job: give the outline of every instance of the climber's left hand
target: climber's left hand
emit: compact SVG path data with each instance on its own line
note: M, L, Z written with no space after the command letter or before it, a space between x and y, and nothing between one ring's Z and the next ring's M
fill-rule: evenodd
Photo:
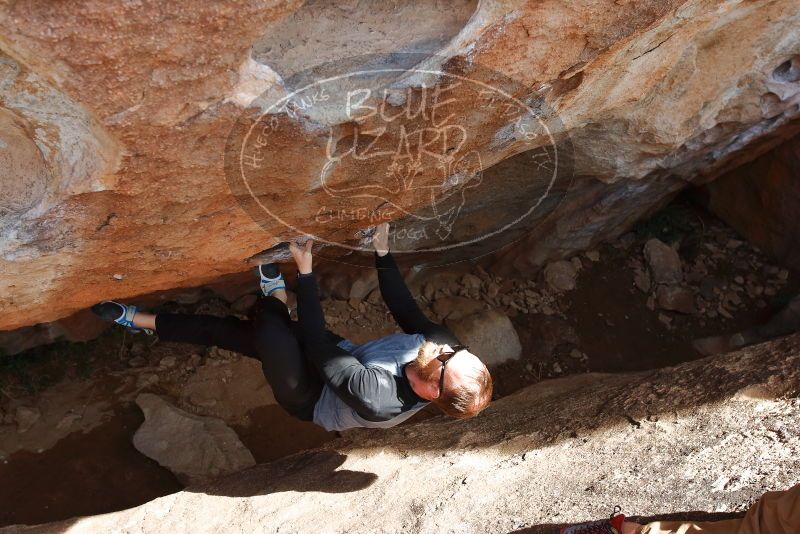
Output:
M389 251L389 231L390 227L388 222L385 222L378 225L372 239L372 244L379 256L385 256Z

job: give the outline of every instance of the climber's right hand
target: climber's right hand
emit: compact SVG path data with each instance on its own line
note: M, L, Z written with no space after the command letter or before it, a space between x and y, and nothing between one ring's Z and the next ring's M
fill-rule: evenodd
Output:
M313 240L308 240L301 246L294 242L290 242L289 249L294 259L300 274L310 274L312 271L312 252Z

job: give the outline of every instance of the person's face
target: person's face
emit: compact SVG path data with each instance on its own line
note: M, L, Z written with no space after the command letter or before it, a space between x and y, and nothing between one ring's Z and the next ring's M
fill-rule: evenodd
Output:
M460 347L453 347L427 342L420 348L417 358L411 364L415 369L417 375L424 384L432 399L438 398L441 394L442 388L449 390L457 388L464 383L464 373L469 366L474 364L477 357L464 348Z

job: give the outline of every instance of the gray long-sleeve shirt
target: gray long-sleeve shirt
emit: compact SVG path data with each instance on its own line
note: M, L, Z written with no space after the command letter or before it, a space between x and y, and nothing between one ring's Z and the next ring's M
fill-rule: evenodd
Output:
M303 333L307 355L324 378L326 385L315 410L315 421L327 428L339 430L356 426L369 426L384 427L399 424L425 405L425 401L414 393L405 374L405 366L416 357L419 347L426 340L455 345L459 341L446 328L429 320L421 311L408 290L391 255L375 256L381 293L391 313L405 334L389 336L358 346L345 342L335 343L326 332L324 317L319 301L318 285L313 274L298 276L298 317Z

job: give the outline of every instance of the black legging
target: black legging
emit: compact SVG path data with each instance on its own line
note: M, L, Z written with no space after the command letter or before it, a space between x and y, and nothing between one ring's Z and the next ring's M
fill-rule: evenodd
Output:
M323 382L317 370L307 360L302 349L299 325L290 319L286 305L275 297L260 297L256 306L253 320L244 320L230 316L223 318L206 315L172 314L160 313L156 316L156 330L160 340L214 346L243 354L261 361L263 373L271 387L277 401L289 414L306 421L313 421L313 412L323 387ZM329 334L339 340L338 336Z
M387 421L423 401L413 389L408 379L377 366L366 366L357 358L336 344L343 339L326 329L323 311L320 305L318 284L314 275L310 273L297 278L298 323L291 322L284 303L272 297L261 298L253 321L245 321L232 317L220 318L200 315L158 314L156 318L156 330L163 340L217 346L259 359L266 379L272 386L277 402L292 415L304 420L313 420L313 411L325 384L361 417L370 421ZM391 254L375 257L380 290L386 304L398 324L406 334L421 334L428 340L453 346L460 344L455 336L444 327L429 320L422 312L409 291Z

